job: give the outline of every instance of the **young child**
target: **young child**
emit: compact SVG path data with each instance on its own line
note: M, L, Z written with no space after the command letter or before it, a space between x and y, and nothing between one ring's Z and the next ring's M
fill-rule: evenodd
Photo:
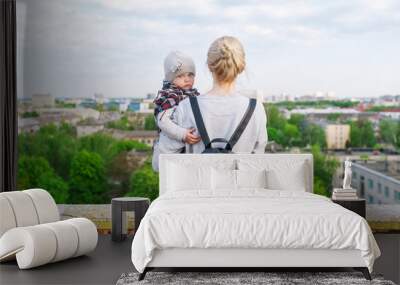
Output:
M155 105L154 115L159 129L159 136L167 136L172 139L178 141L183 141L189 144L194 144L200 141L200 138L194 134L195 130L194 128L186 129L179 126L173 122L173 114L177 105L183 100L191 96L198 96L199 92L193 87L195 75L195 66L193 60L189 57L181 52L177 51L173 51L164 59L164 70L165 76L162 89L158 91L158 93L154 101ZM158 156L160 152L158 148L158 140L155 140L153 147L153 156L152 165L154 170L158 172ZM183 152L184 150L179 151Z

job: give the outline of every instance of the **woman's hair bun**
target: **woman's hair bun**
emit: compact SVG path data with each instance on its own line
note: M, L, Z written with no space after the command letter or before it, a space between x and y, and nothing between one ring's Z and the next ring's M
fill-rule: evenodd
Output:
M207 63L210 71L214 74L216 79L220 82L226 83L230 83L234 81L239 74L242 73L245 68L245 55L243 47L239 40L234 37L229 36L225 36L215 40L211 45L208 51Z

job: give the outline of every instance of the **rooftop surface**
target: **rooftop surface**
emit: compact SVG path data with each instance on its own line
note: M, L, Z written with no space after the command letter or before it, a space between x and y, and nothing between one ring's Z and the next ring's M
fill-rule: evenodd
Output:
M400 183L400 165L396 168L391 167L390 164L398 163L400 162L388 162L388 163L384 161L373 161L375 162L363 163L358 163L358 164L367 168L375 171L395 179L399 181Z

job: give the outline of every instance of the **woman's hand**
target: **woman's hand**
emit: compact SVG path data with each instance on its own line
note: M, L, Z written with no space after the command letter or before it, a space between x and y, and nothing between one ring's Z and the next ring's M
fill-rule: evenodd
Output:
M190 144L194 144L198 143L201 139L201 137L199 136L194 135L193 132L197 130L195 128L191 128L189 129L188 129L185 135L184 142Z

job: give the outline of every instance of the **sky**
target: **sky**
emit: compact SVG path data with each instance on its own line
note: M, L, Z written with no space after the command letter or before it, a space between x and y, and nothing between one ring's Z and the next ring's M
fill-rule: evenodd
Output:
M237 89L259 90L266 95L288 94L296 96L318 92L333 92L340 98L375 97L386 94L400 94L400 0L311 0L307 1L295 0L268 1L164 0L17 0L17 31L18 97L28 97L36 93L50 93L56 97L89 97L98 92L107 97L143 97L148 93L155 93L162 86L164 57L172 50L179 50L193 57L197 70L195 86L202 93L212 88L212 80L206 64L207 49L214 40L225 35L235 36L242 42L246 55L246 71L238 77Z

